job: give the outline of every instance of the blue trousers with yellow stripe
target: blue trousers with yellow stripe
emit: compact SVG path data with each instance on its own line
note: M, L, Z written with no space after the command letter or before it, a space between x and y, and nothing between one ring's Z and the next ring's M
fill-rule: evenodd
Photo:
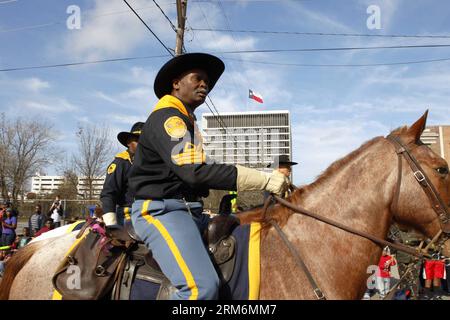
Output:
M132 223L137 234L152 252L162 271L177 289L171 298L177 300L218 299L219 279L201 237L201 233L207 225L209 216L202 214L202 204L198 202L185 203L184 200L172 199L162 200L138 200L133 203L132 210Z

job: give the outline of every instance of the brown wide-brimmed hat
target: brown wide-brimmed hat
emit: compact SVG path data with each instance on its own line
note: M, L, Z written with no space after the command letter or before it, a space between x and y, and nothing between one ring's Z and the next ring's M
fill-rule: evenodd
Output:
M290 161L289 155L280 155L274 157L273 163L267 165L267 168L276 168L283 164L286 165L292 165L290 166L296 165L299 163Z
M207 73L209 80L209 91L211 91L223 72L225 68L224 62L217 57L206 53L188 53L173 58L164 64L156 76L154 83L154 92L158 98L162 98L163 96L172 92L172 83L178 76L187 71L194 69L201 69Z
M134 137L139 138L140 134L141 134L142 128L144 125L144 123L142 122L136 122L132 127L130 132L120 132L117 136L117 138L121 144L128 148L127 143L127 142L130 137Z

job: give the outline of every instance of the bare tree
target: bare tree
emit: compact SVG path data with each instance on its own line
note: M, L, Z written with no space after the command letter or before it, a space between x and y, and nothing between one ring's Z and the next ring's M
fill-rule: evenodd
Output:
M56 194L58 194L67 199L76 199L78 195L78 188L77 190L79 180L78 178L76 165L73 157L64 156L61 160L56 166L59 173L64 178L63 184L58 189Z
M52 143L55 139L52 129L52 125L44 120L18 118L14 120L8 119L2 113L0 121L1 121L0 138L0 185L3 198L11 198L15 203L19 197L25 193L25 184L33 175L37 171L51 163L52 158L55 153L55 149Z
M73 157L74 164L80 176L85 179L88 190L87 196L92 199L94 195L94 186L93 182L104 175L108 163L111 159L112 147L111 141L109 140L110 132L109 128L105 125L98 126L94 125L86 125L84 126L80 126L77 133L78 143L78 154Z
M0 185L1 195L3 199L9 199L9 192L11 184L11 180L8 175L10 171L10 166L12 162L12 155L11 151L9 147L12 141L12 131L7 121L4 112L0 116Z

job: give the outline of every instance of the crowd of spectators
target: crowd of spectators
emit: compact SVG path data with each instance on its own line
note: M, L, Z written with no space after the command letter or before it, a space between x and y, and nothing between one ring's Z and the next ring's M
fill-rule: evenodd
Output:
M0 219L1 223L0 234L0 276L2 275L4 268L4 263L10 258L13 253L28 244L32 239L61 225L61 223L63 212L59 196L57 196L51 207L47 214L43 213L41 205L38 203L35 207L34 213L28 218L28 227L23 227L21 235L17 233L18 218L19 214L18 210L14 208L11 202L7 201L0 205Z

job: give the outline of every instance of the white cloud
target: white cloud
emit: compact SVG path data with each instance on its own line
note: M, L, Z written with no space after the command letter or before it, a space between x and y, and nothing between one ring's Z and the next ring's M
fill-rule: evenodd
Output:
M49 99L45 99L45 101L29 101L31 100L19 102L18 101L17 105L26 109L37 111L56 113L69 112L77 111L79 108L69 102L63 98L53 98Z
M141 45L151 45L160 46L143 24L123 2L118 0L112 1L94 0L94 8L91 12L93 16L88 16L83 19L81 29L67 32L68 36L64 40L64 48L67 54L73 57L87 59L101 59L99 58L122 56L128 54ZM169 39L174 44L175 34L161 13L150 0L136 0L131 3L134 9L151 7L152 10L137 10L139 14L159 37L167 44ZM103 13L108 12L120 11L129 10L129 14L106 15ZM175 12L176 6L165 6L166 14L171 15Z
M131 127L132 125L133 124L137 122L144 122L144 121L141 117L137 116L133 116L121 114L114 114L110 117L118 123L125 124Z
M139 87L137 88L131 89L125 92L121 93L121 97L125 99L128 98L136 99L140 100L144 100L149 101L150 97L154 96L153 88L151 87Z
M291 20L294 21L303 26L306 24L310 24L316 27L320 26L321 30L332 30L342 32L346 32L351 33L355 31L352 28L329 16L319 12L310 10L306 8L304 4L303 4L298 1L290 1L286 3L286 7L290 9L286 11L296 18Z
M50 86L49 82L41 80L41 79L35 77L31 77L33 78L30 78L22 80L22 83L24 87L31 91L35 92L39 92L44 89L50 88Z
M122 104L116 99L115 98L100 91L95 91L94 94L94 96L101 99L114 104L121 105L122 107Z

